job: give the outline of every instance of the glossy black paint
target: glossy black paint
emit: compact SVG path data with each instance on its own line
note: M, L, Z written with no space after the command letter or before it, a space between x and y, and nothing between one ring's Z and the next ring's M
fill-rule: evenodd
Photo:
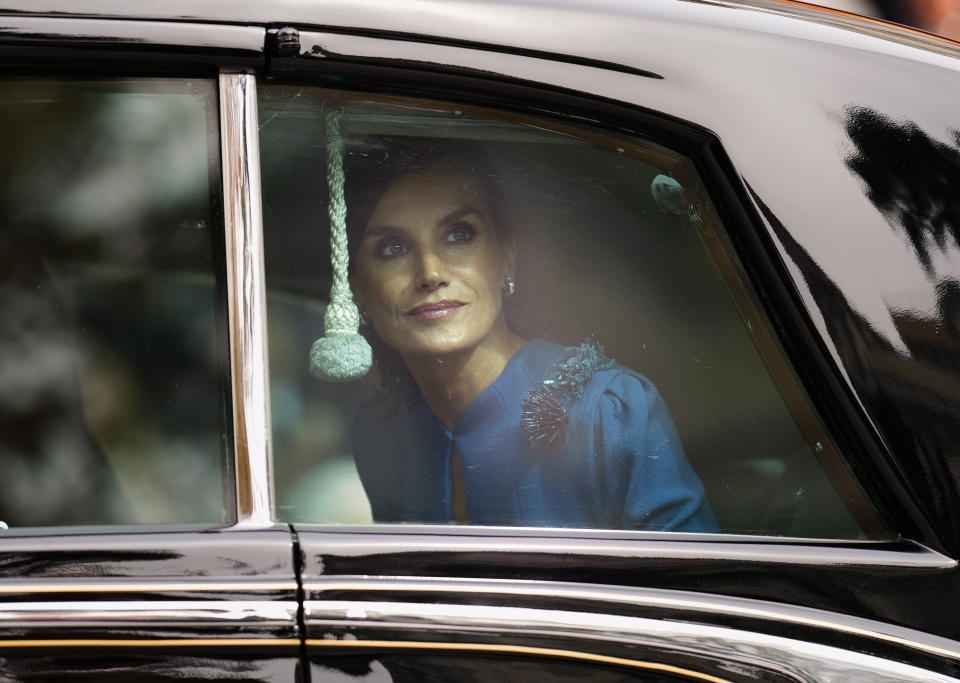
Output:
M417 535L404 544L392 539L299 529L299 543L305 554L303 579L308 585L311 579L369 574L372 567L381 576L445 577L576 582L696 591L802 605L896 624L959 639L960 629L953 616L954 596L958 573L956 567L926 568L831 562L818 563L758 560L754 543L690 543L684 558L658 556L656 549L646 552L622 550L616 555L599 539L556 540L565 549L550 554L538 543L535 550L518 538L507 549L502 542L463 535L450 538ZM784 544L784 550L800 547L816 557L817 545ZM877 549L904 550L903 544L878 544ZM308 592L305 599L318 599Z
M9 66L137 68L161 72L195 67L264 68L263 27L281 25L321 28L328 33L302 46L311 55L271 65L287 78L333 73L360 87L497 104L496 92L521 93L509 106L561 114L575 92L595 102L576 114L608 128L648 120L666 137L674 124L680 141L694 127L716 138L701 155L703 172L804 379L901 533L954 556L960 551L958 402L956 298L960 272L940 256L958 242L958 209L949 182L957 170L954 97L960 83L955 46L832 15L816 15L816 22L793 22L789 16L808 11L760 0L740 9L709 2L611 3L605 13L507 4L492 12L480 5L424 2L406 10L385 1L235 4L226 18L221 3L186 1L130 8L125 2L88 2L83 16L178 21L182 26L82 20L71 2L4 2L0 55ZM301 529L298 533L305 579L345 575L443 576L551 580L692 590L808 605L960 638L957 569L757 561L746 546L739 556L718 560L707 551L682 560L606 552L507 551L478 540L471 549L437 537L412 550L397 550L391 534L346 535ZM72 600L71 584L95 581L275 579L296 582L291 540L286 527L267 531L93 534L4 537L0 546L0 585L60 582ZM809 629L810 640L856 648L958 674L957 665L865 640ZM143 591L137 597L296 600L296 589L216 592ZM234 678L230 672L212 672L226 660L179 655L162 658L162 666L195 666L215 680ZM238 675L267 678L273 665L230 655ZM59 654L50 669L75 671L93 665L89 655ZM921 295L876 274L913 268L911 283L930 285ZM901 182L904 163L928 174L916 184ZM127 672L157 665L141 653L130 657ZM0 600L51 600L28 588ZM776 634L787 629L770 622L737 624ZM290 675L292 654L279 659L277 676ZM933 208L922 222L903 203ZM279 638L300 637L294 624L270 634ZM876 268L866 272L861 254L869 252ZM117 591L97 598L126 599L131 593ZM357 43L354 33L376 42Z
M0 60L4 60L5 67L55 68L61 73L79 68L122 69L128 72L147 71L158 73L173 71L186 75L205 67L246 70L262 66L264 59L264 28L252 26L215 26L169 22L149 22L82 20L63 18L4 17L0 31Z
M188 672L192 681L297 681L296 662L288 657L260 657L227 655L214 652L202 654L177 652L160 654L146 654L138 652L112 657L106 662L103 654L68 650L47 654L41 659L12 656L0 656L0 670L4 675L4 680L46 681L57 680L86 681L184 681L184 672Z
M299 659L299 627L296 620L297 582L290 533L286 526L254 531L233 530L79 533L68 531L37 536L7 536L0 543L0 612L22 610L22 605L51 606L58 618L0 622L0 680L44 680L61 675L76 680L174 680L189 671L193 680L295 680ZM285 604L291 617L269 620L231 619L218 616L236 603L283 614ZM96 615L113 606L123 606L133 601L150 610L170 615L166 618L129 615L110 620ZM46 644L17 647L23 640Z
M951 328L953 311L947 311L957 281L949 276L936 284L938 315L928 316L916 311L895 312L906 334L907 354L900 350L875 330L868 321L851 306L846 296L760 199L756 198L766 219L800 270L817 303L844 365L874 421L880 426L888 448L904 457L894 458L893 464L915 500L919 501L941 536L951 539L951 548L957 536L957 469L960 464L960 427L955 417L957 404L956 335ZM923 264L926 245L916 242L918 261Z
M340 680L343 675L359 678L387 674L383 681L454 681L467 680L477 683L495 683L518 680L547 680L558 683L571 683L587 679L598 683L686 681L697 680L686 676L667 677L662 673L613 665L605 666L558 657L477 654L473 652L423 651L412 652L379 648L370 653L356 654L347 650L342 653L326 654L310 662L311 679L319 683L330 680ZM722 662L674 653L667 654L660 650L635 647L629 652L636 661L658 663L698 672L708 672L730 682L766 681L773 683L788 683L795 678L744 662ZM560 648L576 651L585 649L583 643L573 639L552 638L526 639L523 644L529 647ZM590 650L599 649L602 656L604 648L591 644ZM444 639L456 640L456 635L444 634Z
M445 550L440 540L428 551L429 541L420 540L421 550L376 553L368 540L363 550L347 541L347 548L338 548L335 538L313 538L301 531L301 542L324 547L328 552L307 558L303 582L309 586L312 577L346 581L373 566L385 576L456 577L516 581L589 583L677 590L740 597L823 609L831 614L826 620L842 625L845 616L862 617L956 638L958 634L950 594L957 582L957 571L896 567L819 565L757 561L745 546L741 556L724 559L709 556L714 548L702 547L702 556L673 559L633 555L589 554L586 542L583 553L527 552L519 546L510 552L472 539L473 550ZM305 591L306 600L357 600L362 609L362 601L433 602L476 605L498 605L617 614L724 626L842 648L903 662L953 676L960 676L960 661L843 630L758 618L693 612L667 607L632 606L585 599L429 591L418 595L415 589L401 593L357 590ZM306 624L307 638L324 637L322 633ZM424 637L412 632L411 639Z
M245 578L272 581L294 579L292 546L287 526L279 526L268 530L246 531L217 529L194 532L150 531L119 533L104 529L105 533L51 533L40 536L4 536L0 548L0 582L32 580L132 578L145 581L164 579L202 578L209 581Z
M277 0L267 5L251 1L231 3L227 9L217 0L172 0L161 6L144 3L132 6L120 0L87 0L80 9L68 0L5 0L0 13L15 15L165 20L226 24L292 25L333 28L368 35L418 36L483 44L527 46L540 41L536 32L526 31L515 21L529 15L549 15L562 21L578 14L576 7L557 7L550 4L525 8L497 5L498 11L512 16L492 16L483 3L458 2L452 12L449 4L439 0L403 7L401 11L382 0L363 0L347 3L331 0L304 3L297 0ZM948 49L954 42L876 20L859 18L845 12L827 11L813 4L791 0L740 0L734 5L718 0L679 0L686 3L707 6L722 6L731 11L742 10L769 15L801 18L808 22L850 30L932 50ZM547 51L553 53L585 53L612 48L604 43L603 34L588 32L578 36L579 40L555 44ZM628 15L643 12L633 3L608 0L601 8L609 17L596 17L601 21L616 21L617 11ZM669 14L678 10L665 6L655 11ZM503 29L499 34L490 30L494 24ZM537 25L538 31L552 29L541 24Z

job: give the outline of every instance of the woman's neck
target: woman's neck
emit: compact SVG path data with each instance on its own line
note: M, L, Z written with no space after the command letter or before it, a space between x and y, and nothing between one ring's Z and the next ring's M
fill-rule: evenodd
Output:
M504 328L502 333L469 350L443 356L403 358L413 378L432 411L447 428L452 430L459 418L470 404L499 377L507 363L525 344L525 340Z

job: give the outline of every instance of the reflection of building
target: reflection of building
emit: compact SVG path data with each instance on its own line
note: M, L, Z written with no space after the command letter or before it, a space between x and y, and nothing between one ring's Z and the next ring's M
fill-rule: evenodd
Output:
M818 0L817 4L829 7L919 28L932 33L954 39L960 39L960 0Z

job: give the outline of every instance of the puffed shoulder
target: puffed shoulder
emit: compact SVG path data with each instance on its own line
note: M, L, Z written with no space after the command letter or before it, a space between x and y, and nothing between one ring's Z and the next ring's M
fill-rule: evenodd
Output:
M614 366L594 374L586 384L581 397L569 407L566 441L572 451L592 458L586 469L597 484L596 500L602 501L604 515L613 527L668 531L717 532L719 528L705 496L702 484L687 460L668 407L653 382L643 375L621 366Z
M571 423L583 424L577 417L585 417L591 421L621 421L629 415L631 424L640 429L647 425L649 412L663 412L668 421L669 414L654 384L644 376L616 363L604 355L603 346L588 340L578 346L563 349L550 371L541 382L531 387L527 393L522 408L521 425L534 450L562 440Z
M653 382L643 375L622 366L616 366L596 374L585 388L583 399L578 403L580 408L597 408L615 415L621 414L628 409L633 409L640 413L645 413L650 408L664 402Z
M670 455L661 465L678 462L677 454L682 459L682 447L667 406L653 382L643 375L622 366L615 366L595 374L586 385L580 398L568 407L568 428L571 440L575 440L577 435L588 431L592 438L599 442L594 445L594 452L631 454L635 455L667 451Z
M586 341L579 346L566 349L543 380L529 389L523 403L521 414L521 427L528 437L531 447L535 449L554 442L560 437L568 421L568 411L579 402L586 388L592 381L597 373L614 367L614 361L604 355L602 346L594 342Z

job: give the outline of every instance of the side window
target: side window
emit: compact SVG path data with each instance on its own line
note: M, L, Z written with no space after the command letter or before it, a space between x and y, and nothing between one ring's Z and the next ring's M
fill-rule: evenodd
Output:
M757 302L691 159L648 140L444 102L372 96L270 83L259 90L276 476L280 517L291 521L410 523L690 531L840 538L882 537L882 527L817 416ZM365 346L350 334L358 329L372 350L372 369L356 381L325 382L359 376ZM352 320L351 294L360 310Z
M222 228L217 213L219 165L216 82L166 79L75 79L7 77L0 80L0 116L5 162L0 173L0 432L0 517L6 528L98 524L224 523L233 517L232 488L225 487L226 449L223 322L226 299L222 289Z

